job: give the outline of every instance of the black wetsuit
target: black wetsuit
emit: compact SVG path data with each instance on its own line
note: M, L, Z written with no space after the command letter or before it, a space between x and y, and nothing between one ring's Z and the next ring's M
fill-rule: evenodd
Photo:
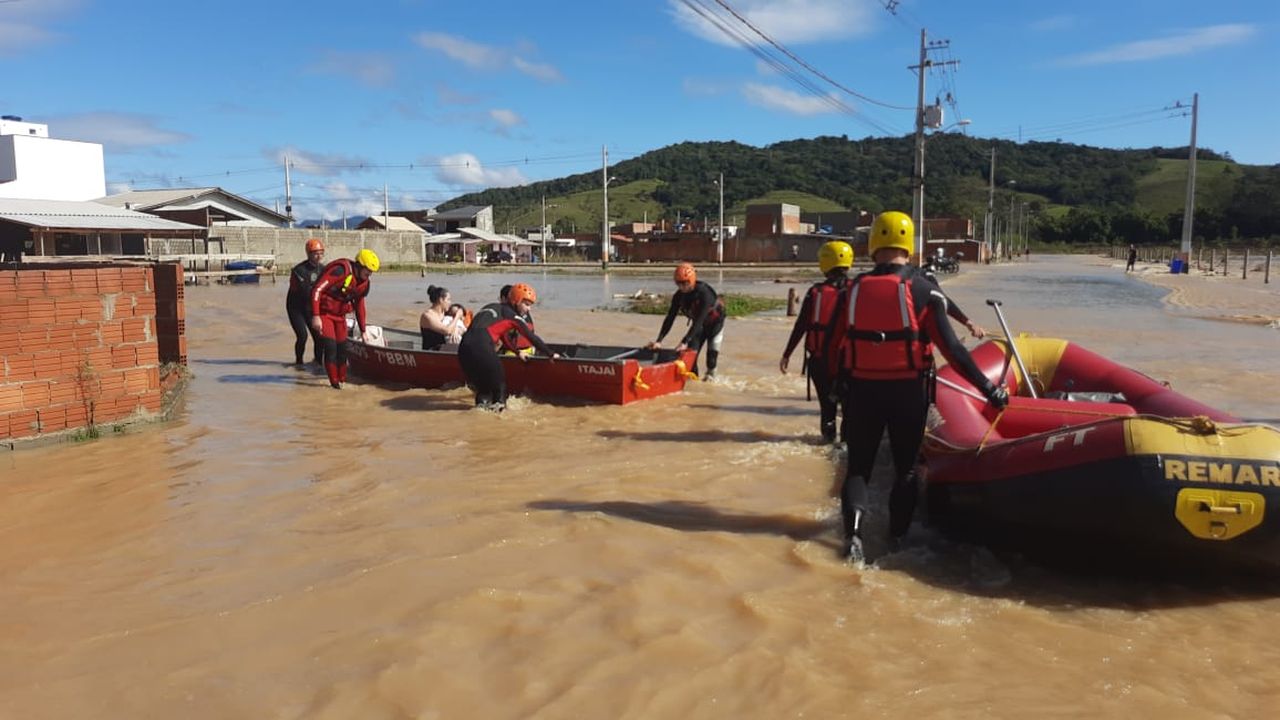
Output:
M836 419L840 399L834 389L832 376L821 355L835 306L831 296L847 283L847 275L842 272L813 285L806 294L783 353L783 357L790 357L802 339L805 340L805 370L817 396L820 408L820 432L828 443L836 438ZM815 303L832 302L831 308L815 307ZM828 321L825 325L815 315L826 317Z
M448 338L444 334L429 328L420 327L423 350L437 350L445 344Z
M708 377L715 375L725 317L724 305L712 287L700 279L689 292L675 292L657 338L658 343L669 333L677 315L683 315L690 319L690 326L680 342L696 352L710 340L706 360ZM693 373L698 373L696 357Z
M458 351L459 362L469 386L475 391L476 405L501 410L505 407L507 392L504 371L495 346L503 341L505 335L513 331L529 340L532 345L549 357L553 352L537 335L533 333L513 307L504 303L495 303L486 306L476 313L468 330L462 337Z
M860 536L861 518L868 504L867 487L883 433L888 431L895 473L895 482L890 499L890 531L896 537L906 533L914 513L918 492L914 470L925 432L928 407L931 401L933 374L931 367L921 368L914 377L897 379L872 379L854 376L846 363L841 362L839 349L851 331L848 325L848 306L851 282L841 294L833 319L833 327L827 355L830 368L835 368L845 385L844 406L846 410L845 437L848 447L847 473L841 491L842 515L846 537ZM909 265L880 264L864 276L895 275L907 279L922 341L935 345L961 374L990 399L1003 392L981 373L947 321L950 303L939 287Z
M301 366L304 360L307 338L312 337L315 363L323 364L323 343L319 333L309 326L312 315L311 300L311 292L324 267L322 264L313 264L307 259L293 267L290 274L290 282L286 300L286 310L291 325L295 333L295 362Z

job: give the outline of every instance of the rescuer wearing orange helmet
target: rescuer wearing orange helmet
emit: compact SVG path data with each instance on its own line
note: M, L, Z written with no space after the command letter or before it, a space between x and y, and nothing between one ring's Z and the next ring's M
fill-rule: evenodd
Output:
M832 241L824 244L818 251L818 265L825 277L823 281L815 284L807 291L779 364L780 371L786 374L790 357L802 338L805 346L804 367L818 397L820 408L820 432L825 442L834 442L836 438L836 418L839 400L832 386L832 379L823 355L839 292L848 281L847 274L853 263L854 256L853 247L843 241Z
M537 300L536 291L527 283L515 283L507 293L504 302L488 305L475 315L468 330L463 336L458 348L458 358L468 385L475 391L476 406L499 412L506 408L507 393L505 374L496 349L506 341L506 335L512 331L525 338L540 352L555 360L561 357L530 329L524 319ZM520 354L521 361L528 361L528 355Z
M347 331L346 316L353 311L362 339L367 331L365 299L370 289L370 276L380 268L379 258L371 249L361 249L353 259L338 259L326 265L311 292L311 327L323 336L324 366L332 388L341 389L346 380L347 371L346 350Z
M914 228L911 218L900 212L885 212L875 218L867 245L875 267L848 282L839 294L825 354L829 371L844 385L845 433L848 446L847 470L841 492L845 555L851 560L864 561L862 534L868 499L867 488L883 433L888 430L896 479L889 501L890 533L895 539L908 531L919 492L914 470L923 436L933 387L933 348L935 343L952 365L998 410L1008 404L1008 393L981 373L947 321L949 301L940 288L907 262L913 250Z
M320 239L312 238L305 243L306 259L294 266L290 272L289 285L286 300L286 309L288 318L295 333L295 365L299 367L303 365L308 334L313 338L314 362L323 366L323 345L320 333L310 326L311 312L311 291L323 270L324 245Z
M706 364L707 371L703 379L708 381L715 376L718 359L723 339L724 322L726 315L723 302L712 287L704 281L697 280L696 270L692 263L681 263L675 268L673 279L677 287L657 338L645 347L649 349L661 349L661 342L671 329L677 315L683 315L690 320L689 328L676 348L679 353L688 348L699 351L703 344L707 344ZM697 373L697 359L692 372Z

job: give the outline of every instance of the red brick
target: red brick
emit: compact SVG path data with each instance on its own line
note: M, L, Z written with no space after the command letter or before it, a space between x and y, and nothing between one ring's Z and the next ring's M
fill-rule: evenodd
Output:
M34 353L44 351L49 349L48 330L46 326L41 325L20 330L20 348L23 353Z
M142 405L148 412L155 413L159 413L161 409L161 396L159 392L152 392L142 397Z
M37 426L38 417L36 410L23 410L9 414L9 427L10 437L17 438L26 437L34 435L38 433Z
M72 322L81 318L81 302L79 299L65 298L60 298L56 300L55 322L60 323L67 323Z
M65 408L50 407L41 409L38 416L40 425L40 431L43 433L55 432L66 429L66 413Z
M69 404L65 407L66 419L66 427L71 428L83 427L88 424L88 408L84 403Z
M112 319L121 320L133 317L134 313L133 310L133 295L130 293L120 293L115 295L112 308Z
M26 300L27 312L27 324L52 324L56 319L56 301L50 298L41 297Z
M129 318L123 320L123 342L129 343L140 342L144 342L148 340L149 321L145 318Z
M100 345L99 333L99 327L94 324L84 324L73 327L73 342L75 347L82 350L95 348Z
M98 347L85 351L81 351L80 355L81 365L88 374L98 374L111 369L113 360L110 348L102 347Z
M59 376L66 378L77 378L83 373L83 359L79 353L69 352L62 352L60 355L60 371Z
M48 404L55 405L62 405L77 402L83 399L81 383L76 380L57 380L49 383L48 391L49 397Z
M0 412L0 439L6 439L11 438L9 420L9 413Z
M114 346L124 342L123 325L122 321L106 321L101 324L99 333L101 344L108 346Z
M4 365L6 369L5 379L11 382L19 382L35 379L34 366L34 355L28 354L11 354L4 357Z
M140 293L135 296L134 315L139 317L146 316L156 316L157 306L154 295Z
M80 317L86 321L95 322L101 321L103 316L102 300L96 296L89 298L84 298L80 299Z
M121 272L122 287L125 292L146 292L149 288L147 283L146 268L123 268Z
M121 273L119 268L101 268L97 270L97 281L99 293L118 293L122 291Z
M97 271L90 269L71 269L71 276L73 289L77 294L94 295L98 294L97 275Z
M155 368L150 369L134 368L125 371L125 391L127 395L138 395L154 389L158 388L158 374Z
M62 375L62 353L51 351L37 353L33 354L34 364L35 379L51 379Z
M69 325L64 326L54 326L49 328L48 333L48 345L49 349L62 350L74 350L76 347L74 334L76 327Z
M5 300L15 298L17 293L17 272L10 270L8 271L0 271L0 300Z
M0 326L0 355L6 355L18 352L20 347L20 332L16 329L7 329L3 326Z
M63 282L70 283L72 279L70 268L66 269L48 269L43 271L44 275L44 280L46 284Z
M6 384L0 384L0 413L8 413L22 409L23 405L23 389L21 384L17 383L8 383Z
M46 381L30 381L22 384L21 388L22 392L22 406L27 409L40 409L50 404L50 383Z
M28 320L28 312L27 301L14 298L6 299L0 298L0 326L11 327L25 325Z
M136 346L136 355L137 353L136 364L139 366L159 365L159 355L157 343L151 342Z
M45 297L45 289L42 272L38 271L21 271L18 276L17 281L17 297L29 299Z
M134 346L128 345L120 345L111 348L112 360L111 367L115 369L129 369L137 366L137 356Z

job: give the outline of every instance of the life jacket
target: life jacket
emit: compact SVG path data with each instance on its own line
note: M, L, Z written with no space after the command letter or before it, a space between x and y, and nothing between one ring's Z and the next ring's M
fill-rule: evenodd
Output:
M855 378L884 380L916 378L933 367L932 348L920 331L920 316L926 308L915 308L910 279L898 273L879 275L860 275L848 285L847 317L844 321L848 323L842 367Z
M809 289L806 300L810 308L810 314L806 321L805 350L812 356L817 356L824 351L841 285L836 285L829 282L816 283Z
M344 274L340 281L332 279L324 289L320 298L321 311L330 314L344 314L351 310L353 303L367 295L370 285L368 279L362 282L357 278L354 265L349 259L338 259L328 264L322 273L320 278L332 278L331 273L335 266L340 267Z

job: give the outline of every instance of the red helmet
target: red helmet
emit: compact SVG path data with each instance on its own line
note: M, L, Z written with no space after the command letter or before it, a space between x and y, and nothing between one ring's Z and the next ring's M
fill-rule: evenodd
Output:
M536 293L533 287L524 283L516 283L511 288L508 295L508 301L513 306L517 306L523 301L527 300L530 304L535 304L537 300Z
M313 238L307 241L305 245L305 250L307 253L318 252L323 252L325 249L323 242L319 239Z
M675 283L679 284L683 282L696 282L697 277L695 268L692 264L687 262L679 264L675 269L674 274L674 279Z

